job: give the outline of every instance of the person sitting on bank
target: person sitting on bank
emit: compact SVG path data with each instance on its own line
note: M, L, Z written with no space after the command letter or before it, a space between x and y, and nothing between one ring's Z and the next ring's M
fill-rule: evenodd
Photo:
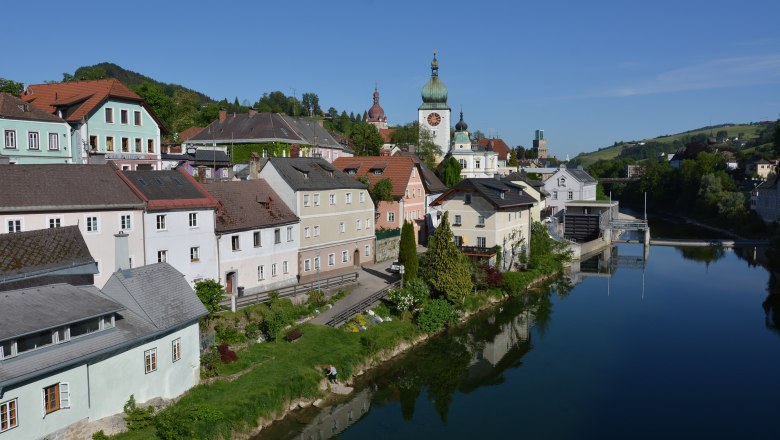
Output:
M337 378L337 372L336 367L331 365L328 372L328 378L331 383L335 383Z

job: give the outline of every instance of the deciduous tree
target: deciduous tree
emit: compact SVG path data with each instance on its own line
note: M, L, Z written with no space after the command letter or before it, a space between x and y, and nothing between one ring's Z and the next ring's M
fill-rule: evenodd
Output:
M442 181L446 186L451 187L457 184L462 180L461 175L462 168L458 160L453 157L449 157L445 162L442 168L441 175L442 173Z
M352 128L350 137L356 156L378 156L382 145L384 141L374 125L364 122L359 122L352 124Z

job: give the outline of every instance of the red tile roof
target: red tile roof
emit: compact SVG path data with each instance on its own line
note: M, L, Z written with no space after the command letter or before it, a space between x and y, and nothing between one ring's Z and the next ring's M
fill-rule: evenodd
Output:
M357 171L354 177L367 176L372 185L383 179L387 178L391 180L393 189L392 194L396 197L404 197L414 166L414 162L411 157L397 156L358 156L356 157L341 157L335 160L332 165L342 171L353 169ZM382 168L382 175L376 175L372 170Z
M486 146L492 142L492 149L499 154L498 159L501 160L507 160L510 149L508 145L500 138L493 138L489 139L481 139L478 141L479 145Z
M179 133L179 142L184 142L188 140L201 132L205 127L195 126L188 128Z
M219 232L230 232L261 228L298 222L299 219L274 191L268 183L262 179L255 180L205 183L201 185L214 197L219 200L220 207L217 211L216 224L215 228Z

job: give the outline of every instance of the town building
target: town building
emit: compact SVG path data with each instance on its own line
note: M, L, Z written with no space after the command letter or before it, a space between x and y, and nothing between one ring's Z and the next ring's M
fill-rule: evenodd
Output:
M422 178L412 158L407 156L364 156L349 158L341 158L334 161L333 166L356 179L366 178L372 186L385 179L389 180L392 185L391 194L394 200L390 202L381 200L376 208L376 217L375 228L380 229L395 229L403 226L403 221L410 221L414 227L416 240L420 242L420 234L424 227L424 222L426 211L426 193Z
M424 129L430 132L433 143L437 145L441 151L441 155L437 156L437 163L441 162L443 156L450 148L451 134L450 136L451 118L451 110L447 103L448 93L447 89L443 82L439 79L438 71L439 67L435 50L434 55L431 65L431 77L423 87L421 95L423 101L418 110L418 120L421 131Z
M510 182L523 188L524 192L536 200L537 203L531 208L531 215L532 221L541 221L542 213L546 211L546 199L551 195L545 190L543 181L529 178L527 174L523 171L521 172L514 172L502 178L506 181Z
M94 280L96 287L102 287L117 267L115 259L117 233L127 234L128 264L132 267L146 264L144 253L144 232L143 221L144 203L124 182L117 174L116 167L112 165L43 164L39 165L0 165L0 173L4 186L0 196L0 232L9 233L77 225L98 268Z
M0 150L0 161L13 164L71 163L70 140L70 127L65 120L35 107L17 97L7 93L0 93L0 132L3 136L3 144Z
M745 164L745 172L747 176L751 176L756 175L759 179L766 180L771 173L776 173L775 164L765 159L761 158L761 159L751 161Z
M780 191L778 191L778 182L780 182L780 178L777 173L768 174L768 178L751 191L750 207L761 217L764 222L770 223L776 221L780 216Z
M70 124L71 130L69 150L72 163L81 164L94 164L113 161L122 169L159 169L161 136L167 130L146 102L138 95L116 79L96 80L30 85L21 98L35 107L62 118Z
M497 168L506 168L510 155L510 149L503 139L494 137L492 138L485 138L477 140L479 145L486 150L496 152L498 156ZM512 171L516 171L517 166L512 167Z
M139 198L144 201L145 208L143 214L144 255L146 263L167 262L183 274L189 284L193 286L195 282L207 279L219 279L216 239L214 234L215 226L215 212L219 203L188 174L182 171L146 170L136 171L123 171L118 174Z
M220 277L225 280L226 291L230 294L240 292L251 293L267 291L288 286L297 282L299 272L300 220L264 179L206 183L202 186L219 202L215 226L218 248Z
M272 158L266 158L258 176L266 180L287 206L300 218L300 237L299 272L302 278L311 275L328 275L335 271L351 270L374 261L375 243L374 227L375 215L374 205L368 193L367 187L321 158Z
M448 212L452 230L456 243L464 254L475 260L485 260L495 265L497 253L501 255L501 270L508 270L520 261L521 255L527 255L530 248L532 220L531 209L537 202L523 190L521 186L502 180L485 178L479 179L470 178L463 180L451 188L434 201L433 205L441 205L443 209Z
M533 149L537 154L537 159L547 159L549 156L549 152L547 144L547 140L545 139L544 130L535 130L535 136L533 142Z
M579 201L592 201L596 200L596 193L597 181L586 172L580 166L575 169L567 169L566 164L561 164L557 171L545 180L544 189L551 195L546 200L547 206L551 211L551 215L555 215L566 208L566 202Z
M214 149L209 149L203 148L197 149L190 147L182 154L168 154L164 153L161 155L162 169L167 170L183 170L195 177L201 182L208 180L224 180L232 178L233 174L232 169L232 163L225 151Z
M461 167L461 172L460 174L462 178L492 178L498 173L498 162L499 154L492 150L493 143L489 143L484 146L472 142L467 125L463 118L463 113L461 110L459 122L455 125L455 134L453 144L446 157L453 157L458 161Z

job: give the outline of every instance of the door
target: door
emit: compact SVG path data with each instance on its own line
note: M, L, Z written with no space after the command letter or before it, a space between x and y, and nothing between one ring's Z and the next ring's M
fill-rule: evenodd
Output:
M358 249L357 248L354 252L353 257L353 261L354 267L358 267L359 265L360 257L360 253Z
M228 295L232 295L234 292L235 276L235 272L229 272L226 277L226 283L225 290Z

